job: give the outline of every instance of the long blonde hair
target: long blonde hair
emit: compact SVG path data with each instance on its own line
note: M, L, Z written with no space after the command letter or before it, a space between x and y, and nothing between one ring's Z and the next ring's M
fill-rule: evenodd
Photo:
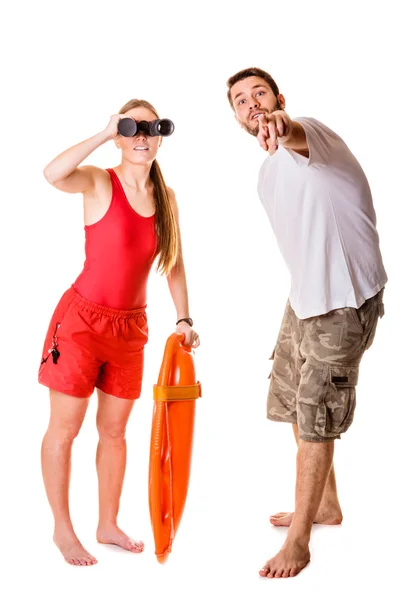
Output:
M168 192L158 161L154 159L150 171L150 178L154 185L154 194L156 209L156 223L157 243L156 256L159 255L157 269L162 274L168 274L177 262L179 246L178 237L178 228ZM143 107L149 109L158 118L160 117L154 107L148 102L144 100L133 99L128 102L120 109L119 114L124 114L130 110L139 107Z

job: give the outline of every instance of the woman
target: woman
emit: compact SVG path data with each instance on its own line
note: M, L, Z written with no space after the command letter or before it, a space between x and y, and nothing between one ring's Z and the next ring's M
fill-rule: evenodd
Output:
M97 422L99 441L96 460L99 483L99 521L96 539L101 543L115 544L133 552L143 552L143 543L131 540L116 524L126 464L125 428L134 402L140 395L143 370L143 350L148 334L145 308L147 280L153 261L158 257L157 269L166 275L177 313L177 333L185 333L185 343L194 347L199 346L199 339L193 328L189 313L185 271L182 257L177 206L173 191L166 186L156 159L162 137L152 137L140 129L134 137L124 137L118 134L118 124L123 115L137 121L153 121L158 116L153 106L143 100L132 100L123 107L118 115L112 116L105 130L67 150L55 158L44 170L45 177L54 187L65 192L83 194L86 241L86 259L83 271L70 289L63 295L53 315L45 342L42 361L39 372L39 381L50 389L51 414L49 426L42 443L42 471L47 494L55 520L54 540L67 562L74 565L94 565L97 560L84 549L76 535L70 518L68 498L72 444L81 427L91 394L96 386L98 394ZM78 166L97 148L111 139L121 151L121 163L116 168L104 170L91 166Z

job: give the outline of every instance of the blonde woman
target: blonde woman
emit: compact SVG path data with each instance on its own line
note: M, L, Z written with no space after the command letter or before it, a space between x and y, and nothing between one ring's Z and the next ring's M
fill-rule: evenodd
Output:
M129 551L143 552L144 543L134 541L119 528L117 519L126 463L125 429L135 400L140 396L143 370L144 347L148 338L146 311L146 286L151 266L157 257L157 269L166 276L177 314L177 333L185 333L185 343L196 348L200 343L189 314L188 297L181 247L177 205L173 191L166 186L156 158L162 137L150 134L143 122L151 123L159 118L153 106L144 100L132 100L123 107L118 115L113 115L103 131L60 154L44 170L45 177L54 187L65 192L83 194L86 243L86 258L83 270L71 288L63 295L52 317L45 342L38 381L49 388L51 409L50 422L42 444L42 471L48 499L55 519L54 541L68 563L75 565L93 565L98 561L82 546L74 530L69 513L69 483L72 444L80 429L93 391L97 387L98 401L97 424L99 439L96 459L99 485L99 519L96 539L101 543L115 544ZM78 166L97 148L112 139L121 152L121 162L116 168L104 170L93 166ZM121 118L130 118L138 124L138 131L130 138L119 134L118 125Z

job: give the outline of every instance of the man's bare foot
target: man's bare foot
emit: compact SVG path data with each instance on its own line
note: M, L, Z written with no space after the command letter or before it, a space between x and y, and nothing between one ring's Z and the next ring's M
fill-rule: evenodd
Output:
M282 578L293 577L299 573L308 563L310 560L310 554L308 544L307 542L304 543L297 540L292 541L288 539L278 554L267 562L259 572L260 576L270 578Z
M63 532L62 534L59 532L55 533L53 539L67 563L77 566L91 566L97 564L98 560L86 551L73 531L67 533Z
M111 544L119 546L128 551L135 553L141 553L144 549L144 543L141 541L135 541L130 538L116 525L108 524L103 526L99 526L97 530L97 542L104 544Z
M320 507L314 520L314 524L331 525L337 525L342 524L343 516L339 505L328 507ZM294 513L290 512L283 512L270 516L270 523L275 526L288 527L291 525Z

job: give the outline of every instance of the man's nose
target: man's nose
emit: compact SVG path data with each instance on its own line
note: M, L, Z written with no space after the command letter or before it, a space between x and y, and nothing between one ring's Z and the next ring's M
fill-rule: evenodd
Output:
M259 108L260 104L259 103L256 99L253 99L250 103L250 109L252 110L256 108Z

